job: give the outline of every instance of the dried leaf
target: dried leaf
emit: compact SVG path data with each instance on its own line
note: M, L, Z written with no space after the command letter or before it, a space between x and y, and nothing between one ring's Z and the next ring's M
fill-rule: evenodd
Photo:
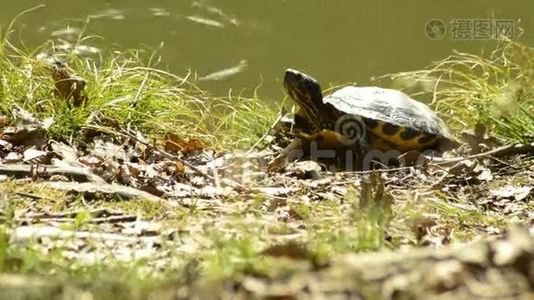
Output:
M297 191L299 189L294 188L284 187L263 187L261 188L253 189L253 190L266 195L274 197L279 196L287 197Z
M8 120L7 116L3 115L0 115L0 128L1 128L7 125L8 124Z
M7 163L12 163L21 162L23 159L23 155L17 152L10 152L4 157L4 161Z
M88 156L83 156L78 159L79 162L88 167L93 168L101 167L105 162L105 161L102 157L94 155L86 155Z
M128 167L128 169L130 173L133 177L139 177L141 174L141 172L139 168L138 167L131 164L129 164Z
M57 60L52 63L51 70L52 68L52 77L55 82L55 93L59 97L68 101L71 99L74 107L78 107L84 105L87 101L87 96L85 95L85 91L86 81L82 78L73 74L72 73L65 64Z
M531 192L532 191L532 187L524 186L519 187L510 185L507 185L503 187L502 188L490 190L490 194L495 197L498 198L504 198L513 199L517 201L520 201L527 198Z
M164 192L163 192L156 187L155 185L151 184L147 184L145 185L144 185L139 188L140 190L151 194L156 196L160 197L164 195Z
M61 161L67 164L68 165L78 165L78 150L71 146L64 143L58 142L54 142L49 146L51 146L53 153L61 157Z
M464 141L468 143L473 153L478 153L492 149L502 145L502 142L495 137L490 135L490 133L487 128L484 124L478 123L473 130L469 130L463 131L461 134Z
M322 178L321 171L321 166L317 162L308 160L309 161L305 161L297 162L288 166L286 169L290 175L296 176L297 178L304 179L314 179L316 180Z
M192 139L186 140L182 138L175 134L167 133L165 137L166 142L165 143L165 151L178 151L187 154L205 149L205 147L201 141L197 139Z
M42 128L46 130L48 130L54 123L54 118L52 117L45 119L42 121Z
M478 176L476 178L481 181L490 181L494 178L493 177L491 170L486 168L487 169L482 170Z
M17 124L24 124L26 125L31 124L36 125L40 125L40 121L30 112L18 106L13 108L12 112L14 119Z
M4 140L0 140L0 151L9 151L13 149L13 145L10 143Z
M180 175L185 173L185 167L184 163L178 160L175 163L175 172Z
M5 128L2 136L4 140L17 146L19 145L26 146L35 146L38 148L42 148L46 143L45 135L46 131L41 128L40 125L31 124L27 125L20 125L15 127L11 127Z
M50 163L50 160L48 156L48 152L43 151L35 149L36 148L30 148L26 150L25 150L23 154L23 161L27 163L38 164L46 164Z

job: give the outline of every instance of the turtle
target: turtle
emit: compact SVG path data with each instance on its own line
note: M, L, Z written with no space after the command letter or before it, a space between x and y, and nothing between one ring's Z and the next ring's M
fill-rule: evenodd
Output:
M403 92L397 90L373 86L360 87L352 86L343 87L324 97L319 82L312 77L302 72L292 69L287 69L284 78L284 86L287 93L294 101L298 107L294 117L294 124L301 138L307 142L314 141L326 148L356 147L361 152L376 150L381 151L389 151L394 150L401 153L416 151L434 150L442 152L457 147L459 144L442 119L429 107L423 103L411 98Z

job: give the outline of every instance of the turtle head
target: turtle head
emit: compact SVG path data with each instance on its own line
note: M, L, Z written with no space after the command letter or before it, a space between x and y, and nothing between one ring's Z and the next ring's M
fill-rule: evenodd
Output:
M318 82L313 78L301 72L291 69L287 69L284 78L284 86L288 94L297 104L302 110L311 123L319 130L325 126L325 121L327 121L322 112L326 110L327 105L323 102L323 98L321 88Z
M321 88L319 84L315 79L310 76L298 71L291 69L287 69L285 73L284 80L284 86L288 94L299 104L302 102L306 102L310 104L317 105L323 104L322 99L322 95Z

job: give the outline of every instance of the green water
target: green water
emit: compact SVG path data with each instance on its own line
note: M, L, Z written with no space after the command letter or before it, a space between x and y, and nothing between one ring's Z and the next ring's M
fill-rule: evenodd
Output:
M160 66L179 75L191 72L191 80L216 95L226 95L231 88L234 94L241 93L249 96L258 85L259 95L267 100L281 98L283 94L280 83L284 70L289 67L304 70L326 84L352 82L369 85L373 77L388 73L418 69L450 54L453 49L477 53L491 50L494 42L483 37L477 40L454 37L452 30L454 20L465 19L472 22L492 18L497 21L512 20L516 36L523 30L519 40L534 46L534 2L530 0L517 1L477 0L436 1L420 0L397 1L313 0L258 0L196 1L164 0L156 1L134 0L54 0L44 1L26 0L10 1L4 0L0 5L0 22L3 26L20 11L42 3L47 6L20 18L13 37L17 41L24 41L30 48L52 38L57 45L68 45L76 40L81 30L87 35L99 36L83 41L83 45L97 48L104 52L114 49L137 48L157 49L163 60ZM444 22L446 32L436 31L438 39L431 39L425 31L426 24L435 18ZM82 47L83 51L96 49Z

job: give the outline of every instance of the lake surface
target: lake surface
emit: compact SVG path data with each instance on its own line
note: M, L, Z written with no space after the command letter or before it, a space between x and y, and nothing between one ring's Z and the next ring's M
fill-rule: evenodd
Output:
M73 43L81 33L99 36L83 41L86 56L99 49L104 52L115 49L136 48L158 49L163 59L161 67L179 75L184 75L190 70L198 85L217 95L227 95L230 88L236 94L251 95L257 86L260 97L273 101L283 97L280 81L286 68L290 67L306 71L325 84L352 82L363 85L370 84L373 77L388 73L419 69L450 54L453 49L475 53L489 52L495 44L490 35L495 32L508 34L511 27L516 38L523 31L518 39L530 45L534 45L534 2L530 0L517 1L481 0L432 1L424 0L393 1L319 0L238 0L218 1L164 0L156 1L134 0L93 0L89 1L61 0L37 1L33 0L2 1L0 5L0 26L4 27L18 12L40 4L47 6L22 17L17 23L14 39L31 47L53 38L58 45Z

